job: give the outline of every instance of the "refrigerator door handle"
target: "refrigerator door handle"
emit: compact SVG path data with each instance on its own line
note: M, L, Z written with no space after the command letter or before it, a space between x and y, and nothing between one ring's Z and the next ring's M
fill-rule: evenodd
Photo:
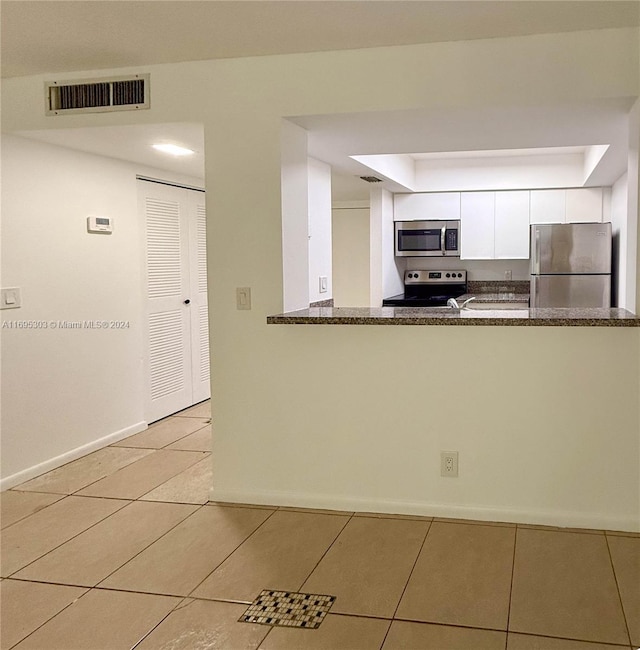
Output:
M535 227L534 230L535 235L534 256L534 267L533 274L540 274L540 232L539 228Z

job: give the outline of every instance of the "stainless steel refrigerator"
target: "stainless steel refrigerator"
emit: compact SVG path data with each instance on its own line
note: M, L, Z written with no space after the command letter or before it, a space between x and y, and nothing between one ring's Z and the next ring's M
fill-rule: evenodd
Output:
M531 274L530 307L611 307L611 264L612 244L610 223L577 223L575 224L540 224L531 226Z

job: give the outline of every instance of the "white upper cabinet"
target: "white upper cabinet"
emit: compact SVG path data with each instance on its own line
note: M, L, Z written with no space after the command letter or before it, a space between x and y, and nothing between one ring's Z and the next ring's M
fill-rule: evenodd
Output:
M437 220L460 220L460 192L446 192L444 193L428 193L394 194L394 221Z
M593 222L602 222L603 216L603 193L602 188L582 188L578 189L566 189L566 223Z
M531 190L530 195L530 224L559 223L565 223L566 205L566 190L562 189L556 190Z
M496 259L528 259L530 242L529 235L529 191L504 191L496 192L495 199L495 249L494 253Z
M495 238L494 234L495 212L495 192L463 192L461 196L461 259L494 259L495 253Z
M541 190L531 190L530 215L530 224L558 223L602 222L603 216L603 193L602 188L577 188L575 189Z

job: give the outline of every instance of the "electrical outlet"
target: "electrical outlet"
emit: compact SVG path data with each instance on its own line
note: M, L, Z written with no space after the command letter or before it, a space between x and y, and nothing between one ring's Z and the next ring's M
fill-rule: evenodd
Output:
M504 280L509 281L513 280L512 279L512 270L505 270L504 273Z
M446 477L458 477L458 451L443 451L441 454L441 476Z

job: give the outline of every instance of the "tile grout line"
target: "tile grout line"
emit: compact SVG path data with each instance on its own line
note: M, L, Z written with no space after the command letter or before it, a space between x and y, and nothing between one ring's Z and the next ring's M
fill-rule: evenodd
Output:
M205 454L210 452L184 452L180 450L168 450L168 451L180 453L202 453L203 457L189 465L172 476L151 488L151 489L136 497L129 497L97 496L89 494L83 495L78 493L98 483L103 480L117 475L119 472L132 466L136 463L151 457L157 452L165 450L161 448L159 449L151 448L152 453L146 455L141 458L118 469L114 472L89 483L68 495L71 496L77 496L97 498L126 499L135 501L177 476L199 462L205 459ZM139 448L128 448L131 449L141 449Z
M461 623L448 623L432 620L420 620L416 619L399 617L393 619L393 622L397 622L421 624L455 628L461 628L467 630L477 630L501 633L507 635L507 631L503 629L473 626ZM561 638L559 637L548 637L551 638ZM530 635L531 636L537 636L535 635Z
M95 451L99 451L110 448L139 450L144 449L152 452L121 466L106 474L94 480L89 481L89 482L73 491L62 493L66 496L91 496L89 495L80 495L79 492L89 487L106 478L113 476L122 470L144 459L153 455L153 453L159 449L151 448L127 447L114 447L112 444ZM34 480L64 467L64 465L51 471L29 480ZM92 454L88 454L79 458L74 461L70 461L67 465L77 461L82 460L90 456ZM96 497L99 498L120 498L118 497ZM53 493L49 492L48 494L61 494L59 493ZM24 492L31 492L27 490L21 490Z
M180 525L196 514L201 509L205 506L199 504L194 511L179 521L161 535L132 556L127 559L126 561L100 580L93 588L96 588L115 573L123 568L123 567L164 537ZM178 505L195 505L193 504L175 504ZM152 502L142 502L145 503L154 503ZM158 503L167 503L165 502L155 502Z
M54 493L48 492L36 492L22 491L22 493L31 494L45 494L60 497L52 502L38 509L31 513L27 514L7 525L3 527L0 524L0 531L8 530L12 526L32 516L61 501L69 495L65 494ZM0 492L1 494L5 492Z
M62 470L72 464L86 459L91 456L107 449L131 449L138 450L146 448L124 447L116 447L113 445L107 445L91 452L32 478L2 492L11 491L26 493L63 494L63 495L70 496L102 479L113 475L119 471L141 460L150 454L143 456L121 466L95 480L91 481L85 485L72 492L53 492L42 490L28 490L19 488L56 471ZM150 448L149 451L156 451Z
M178 602L173 609L172 609L163 617L149 630L135 643L131 646L131 650L134 650L147 638L173 613L178 610L183 603L187 600L187 597L183 597ZM191 603L189 603L184 606L187 606Z
M588 644L593 645L596 650L604 645L619 648L624 648L625 650L630 647L628 644L622 644L603 641L597 641L567 637L551 636L547 634L528 632L513 631L512 633L522 636L567 641L575 643Z
M85 532L93 528L108 518L121 510L131 503L133 502L128 500L127 503L114 511L103 517L91 525L57 545L31 561L17 569L10 574L2 577L5 578L11 578L16 573L26 568L35 562L43 558L59 548L68 542L69 542ZM68 495L64 498L51 505L59 503L73 495Z
M347 519L347 520L340 530L339 530L334 539L329 545L306 577L302 582L300 586L296 591L298 593L302 593L301 590L303 586L309 579L320 563L335 543L351 520L355 517L355 513L350 514ZM270 628L265 636L259 644L262 645L271 633L275 626L270 626ZM279 506L277 512L292 512L288 510L282 510ZM329 515L332 516L344 516L342 515ZM329 613L327 612L327 617Z
M85 589L85 592L81 594L71 602L69 603L58 612L43 622L18 641L11 646L6 650L11 650L11 648L14 648L19 644L23 642L31 636L37 631L47 624L67 609L73 605L90 592L91 588L82 587ZM39 583L42 584L58 584L56 583ZM59 585L62 586L70 586L68 585ZM21 580L25 582L27 581Z
M202 453L203 457L179 472L138 497L133 500L138 501L152 502L175 503L182 503L175 501L160 501L147 499L143 498L152 492L160 488L202 462L209 459L210 460L212 455L211 452L194 452L197 453ZM205 503L197 504L198 505L206 505L206 500ZM168 450L171 451L179 451L177 450Z
M200 432L211 425L211 421L200 428L174 441L169 443L160 449L171 451L201 451L203 450L180 449L169 449L169 447L176 444L190 436L194 435ZM212 453L211 449L206 451L208 453Z
M141 552L145 550L174 528L197 512L202 506L196 506L196 510L183 519L178 522L159 537L146 546L142 550L131 557L116 569L103 578L95 585L78 585L67 583L59 583L35 579L11 578L28 582L34 582L54 584L92 589L105 580L135 557ZM122 511L127 507L137 502L135 500L131 500L123 506L73 537L67 540L55 548L51 549L41 556L14 572L12 576L28 567L32 564L42 559L54 551L93 528L99 524L104 522L112 516ZM159 503L167 503L170 505L175 505L170 502L156 502ZM174 504L177 505L195 505L193 504ZM94 497L84 497L87 498L96 498ZM151 502L142 502L145 503L153 503Z
M152 449L150 453L127 464L123 466L118 468L114 471L99 478L94 481L91 481L85 485L70 493L69 496L91 496L89 495L82 495L76 494L79 492L93 485L106 478L113 476L123 469L130 466L143 459L152 456L156 450ZM126 449L138 449L140 448L123 447ZM102 498L116 498L114 497L99 497Z
M167 449L168 446L175 444L180 441L189 436L197 433L208 426L211 422L208 422L198 429L184 435L174 440L159 448L160 449ZM182 451L180 450L173 450L169 449L168 451ZM170 417L175 417L174 415ZM188 449L184 451L189 451Z
M424 547L429 533L431 530L434 523L432 519L428 526L421 544L406 581L391 618L391 621L388 627L380 647L382 648L387 638L394 620L396 620L396 615L407 588Z
M83 589L87 592L92 591L102 591L115 592L125 594L136 594L161 597L170 598L187 599L197 601L218 602L222 603L240 605L250 605L251 601L238 600L219 598L199 597L185 596L181 594L171 593L165 593L135 589L126 589L122 587L113 587L97 585L93 587L89 587L85 585L68 584L55 581L46 581L38 579L14 577L16 578L6 578L2 579L18 582L40 584L79 589Z
M610 562L611 568L616 586L619 601L622 612L624 622L630 646L632 646L631 634L625 610L624 605L620 591L620 587L613 560L610 547L608 538L605 533L605 541Z
M347 520L336 535L325 551L321 556L307 576L302 582L297 592L301 593L300 591L311 576L338 539L345 529L347 525L351 522L355 515L353 514L348 516ZM329 515L332 516L337 516L335 515ZM339 516L344 516L342 515L336 515Z
M215 571L234 553L247 541L254 535L255 535L260 528L265 525L278 510L276 508L257 527L222 559L203 579L194 586L187 596L188 597L195 598L191 594L201 586L211 575ZM201 507L210 507L205 504Z
M513 585L515 570L515 562L517 542L518 532L518 525L515 529L514 540L512 558L512 565L510 585L507 619L505 641L505 650L507 650L508 644L508 638L510 626L510 621L512 598L513 589Z

